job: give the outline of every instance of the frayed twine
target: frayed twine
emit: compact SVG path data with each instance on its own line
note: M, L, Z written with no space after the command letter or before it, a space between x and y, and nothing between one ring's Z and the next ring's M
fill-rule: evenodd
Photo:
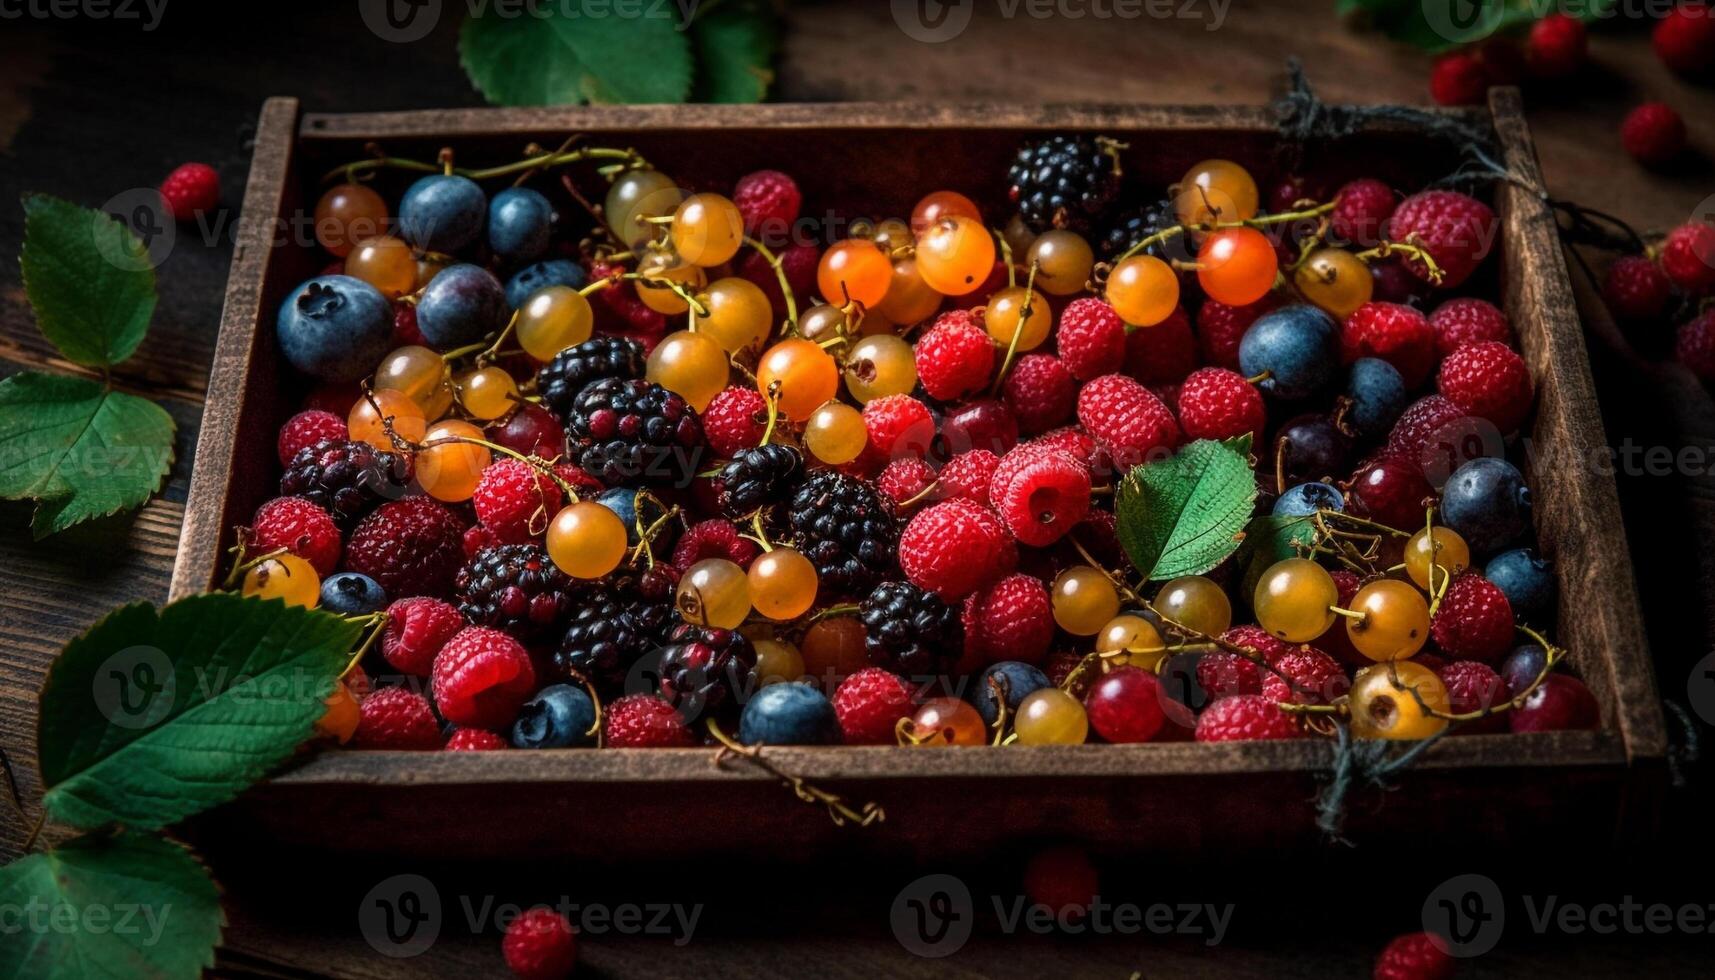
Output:
M1352 844L1343 835L1347 798L1353 789L1367 787L1390 792L1393 788L1390 778L1412 765L1425 751L1448 733L1451 727L1413 744L1403 752L1394 755L1395 743L1379 739L1353 740L1346 724L1335 721L1334 757L1327 784L1316 801L1317 827L1333 842Z

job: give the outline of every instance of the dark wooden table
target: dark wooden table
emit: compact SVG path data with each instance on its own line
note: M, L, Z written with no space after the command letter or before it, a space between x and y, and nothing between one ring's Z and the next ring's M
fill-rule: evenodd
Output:
M365 30L354 3L253 15L176 0L152 33L121 22L8 20L0 32L0 201L41 190L94 206L130 188L152 185L177 162L202 159L221 169L224 201L239 200L247 158L246 134L265 95L296 94L309 109L374 110L481 104L456 63L454 11L421 43L387 44ZM775 93L780 99L825 102L832 118L846 99L1261 103L1280 91L1286 55L1301 55L1320 94L1331 102L1424 102L1428 57L1338 25L1326 0L1237 0L1217 30L1208 30L1208 4L1188 5L1200 19L1035 18L1016 5L976 2L977 16L957 39L933 46L908 39L883 3L793 5ZM761 919L724 915L729 928L681 949L645 940L588 943L586 959L600 973L713 976L813 972L830 976L992 974L1313 976L1361 974L1386 936L1413 928L1422 890L1353 889L1312 934L1256 932L1212 952L1192 944L978 938L947 961L906 956L886 929L886 902L918 870L902 869L873 895L802 868L756 905ZM26 504L0 504L0 739L27 801L35 801L34 699L43 671L62 643L119 603L166 596L236 216L226 211L205 242L185 233L158 274L161 299L150 338L118 374L119 384L158 399L179 423L177 458L163 493L135 514L92 523L40 543L30 541ZM1683 370L1661 360L1667 337L1626 338L1595 317L1590 340L1613 447L1697 447L1704 462L1672 469L1622 465L1619 480L1663 696L1684 702L1689 669L1707 650L1715 620L1715 484L1707 476L1715 429L1709 393ZM1645 173L1621 153L1615 129L1626 108L1646 96L1678 105L1704 154L1715 148L1715 93L1672 77L1655 59L1638 25L1608 24L1594 34L1594 69L1557 90L1529 92L1531 119L1551 193L1659 231L1711 209L1715 175L1703 153L1668 174ZM306 925L316 895L314 868L285 885L239 877L227 881L232 922L221 969L235 975L456 976L499 969L493 938L446 940L425 956L398 962L375 956L346 916L335 925ZM1473 974L1544 971L1601 977L1643 960L1674 974L1707 953L1697 938L1572 940L1513 942L1470 966ZM0 205L0 375L24 368L70 371L35 330L14 261L22 234L22 209ZM1252 897L1284 904L1320 870L1250 863L1205 869L1210 881L1281 880ZM1684 882L1662 866L1626 869L1604 865L1620 886L1683 896ZM1707 796L1695 791L1670 803L1670 826L1691 825ZM15 856L26 832L6 810L0 858ZM1377 905L1396 913L1362 928L1331 924ZM1521 841L1522 865L1565 866ZM1452 866L1439 854L1425 880L1433 886ZM644 877L688 870L636 869Z

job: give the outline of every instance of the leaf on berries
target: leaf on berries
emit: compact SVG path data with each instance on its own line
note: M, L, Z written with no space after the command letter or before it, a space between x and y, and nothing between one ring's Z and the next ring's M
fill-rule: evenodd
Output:
M1242 532L1253 508L1258 488L1246 454L1231 444L1200 439L1184 447L1175 456L1134 467L1121 482L1116 495L1117 534L1133 566L1150 581L1208 572L1240 547Z
M1335 14L1345 20L1367 22L1394 39L1434 53L1479 42L1496 33L1503 33L1538 19L1545 11L1543 6L1530 0L1482 0L1460 3L1429 3L1416 0L1336 0ZM1585 3L1567 5L1563 12L1582 21L1595 21L1611 16L1618 0L1591 0Z
M173 460L174 422L160 407L142 398L108 389L98 382L84 378L24 372L0 381L0 499L38 501L32 527L38 539L92 518L105 516L140 505L157 489Z
M627 14L614 10L603 16L555 7L508 14L495 8L468 17L460 31L460 59L472 82L491 103L507 105L551 105L583 102L648 103L681 103L690 95L692 64L690 41L680 26L675 5L654 3Z
M28 855L0 869L0 908L14 913L6 943L0 943L0 975L48 980L79 980L93 976L195 979L214 964L214 952L225 924L217 885L197 858L184 846L155 834L123 830L113 834L79 836L46 852Z
M360 624L330 613L224 592L184 598L159 610L145 603L120 608L68 644L53 664L41 694L38 726L39 756L47 814L56 821L87 828L114 821L145 829L163 826L230 799L291 756L310 736L360 631Z
M778 48L779 31L773 7L764 0L737 0L695 18L691 31L698 62L696 97L698 101L716 103L756 103L764 99L774 78L771 66Z
M20 261L25 290L42 333L67 359L86 367L105 368L128 359L146 335L156 302L155 279L145 248L128 227L104 213L44 194L24 195L25 237Z

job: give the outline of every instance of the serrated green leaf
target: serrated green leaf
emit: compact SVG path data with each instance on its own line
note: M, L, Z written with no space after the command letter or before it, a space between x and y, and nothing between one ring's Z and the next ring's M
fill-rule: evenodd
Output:
M695 19L692 28L692 37L697 56L697 101L716 103L754 103L764 100L774 77L772 66L779 44L779 28L773 7L764 0L736 0Z
M95 977L126 977L194 980L211 966L225 921L216 885L202 864L183 846L156 835L127 830L113 835L85 835L43 853L31 854L0 869L0 908L9 912L0 946L0 976L49 980L84 980Z
M1233 445L1200 439L1182 448L1175 456L1134 467L1121 482L1116 495L1117 530L1121 544L1135 568L1149 581L1207 572L1240 547L1241 533L1254 505L1258 487L1246 454Z
M122 607L68 644L51 669L41 696L38 731L45 804L52 819L81 828L114 821L140 827L161 827L229 799L287 759L309 737L360 630L359 625L331 613L216 592L180 600L159 611L144 603Z
M20 261L25 290L41 331L69 360L88 367L105 368L128 359L146 335L156 301L154 272L144 258L144 249L130 229L105 214L48 195L30 194L22 198L26 213L25 238Z
M554 6L503 17L494 7L468 17L460 32L460 60L473 83L491 103L506 105L551 105L589 101L682 103L690 94L692 66L690 42L678 22L676 4L644 4L634 16L615 9L601 16L572 7Z
M0 499L30 499L38 501L32 529L38 539L83 521L140 505L155 491L172 463L174 424L170 416L151 401L108 389L91 379L24 372L0 381Z
M1492 35L1520 29L1557 7L1544 5L1538 0L1456 0L1446 3L1417 2L1413 0L1340 0L1336 11L1343 16L1361 9L1386 34L1396 40L1436 53L1479 42ZM1610 16L1616 0L1590 0L1586 3L1567 6L1564 12L1585 22Z

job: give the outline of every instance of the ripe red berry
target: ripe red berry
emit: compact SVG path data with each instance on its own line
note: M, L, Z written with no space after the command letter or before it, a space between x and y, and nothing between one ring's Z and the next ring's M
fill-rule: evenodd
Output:
M1072 374L1058 358L1048 354L1032 353L1018 359L1002 383L1002 396L1022 432L1029 434L1042 432L1064 423L1072 416L1075 406L1077 386Z
M1026 449L1018 465L1007 467L1005 478L1001 480L999 466L989 486L989 502L1016 540L1028 546L1044 547L1060 539L1082 520L1090 508L1091 482L1089 470L1067 453Z
M1234 307L1215 300L1206 300L1198 311L1195 331L1202 359L1205 364L1234 370L1238 369L1238 348L1244 334L1255 320L1278 306L1279 300L1271 293L1260 300L1242 307Z
M1059 358L1075 379L1087 380L1109 372L1124 358L1126 351L1126 334L1124 322L1108 303L1096 297L1084 297L1072 301L1061 314L1056 331L1056 345Z
M439 599L417 596L396 600L388 607L380 641L382 655L389 665L404 674L421 677L431 676L434 659L447 642L467 625L456 607Z
M1576 72L1588 60L1586 29L1581 21L1559 12L1553 12L1533 24L1529 32L1525 50L1526 63L1535 76L1546 79L1564 78Z
M1167 696L1161 683L1155 675L1134 666L1121 665L1099 676L1084 699L1090 727L1106 741L1120 744L1148 742L1161 730L1166 719L1164 706Z
M1195 730L1195 741L1206 742L1297 738L1303 734L1294 718L1282 710L1276 702L1260 695L1240 694L1218 699L1209 704L1198 717Z
M675 546L669 563L681 573L700 560L712 558L723 558L747 568L760 550L755 543L741 536L735 523L721 518L712 518L693 525L682 534Z
M360 718L350 743L355 748L389 750L434 750L442 747L442 737L439 725L427 700L420 694L402 687L387 687L373 692L361 700L359 706Z
M1703 2L1686 2L1677 6L1655 25L1652 36L1653 47L1664 64L1676 71L1686 74L1699 74L1715 66L1715 11Z
M327 511L301 497L281 497L265 502L252 518L250 546L255 553L261 554L283 548L309 562L320 576L327 577L337 568L342 554L342 544L337 526Z
M1514 732L1533 732L1567 730L1592 730L1600 726L1600 708L1593 695L1582 681L1563 673L1551 673L1542 679L1542 683L1525 696L1519 707L1508 712L1509 729Z
M1372 178L1363 178L1346 183L1337 193L1334 208L1329 214L1330 228L1337 237L1348 242L1365 246L1375 246L1381 240L1384 228L1395 207L1396 199L1393 190L1382 181Z
M470 626L456 634L435 657L431 674L434 697L442 717L456 725L481 728L496 728L513 722L519 708L536 687L536 677L530 657L520 642L501 630Z
M1465 572L1454 579L1438 607L1431 625L1432 636L1441 652L1454 659L1496 660L1512 646L1514 634L1513 612L1505 595L1499 588L1477 573Z
M1384 452L1363 464L1352 478L1350 492L1351 510L1395 529L1415 528L1423 523L1426 498L1433 496L1431 488L1416 460L1403 455Z
M1439 286L1448 290L1459 286L1473 273L1492 249L1498 227L1496 216L1486 204L1462 193L1445 190L1428 190L1408 197L1398 205L1388 222L1386 237L1392 241L1414 241L1426 250L1443 271L1444 277ZM1428 268L1414 258L1405 264L1420 280L1429 281Z
M532 465L512 458L494 460L483 472L470 501L479 521L492 532L496 541L508 544L525 543L545 533L549 521L563 502L562 492L550 478Z
M1676 334L1675 357L1700 378L1709 382L1715 382L1715 309L1711 309L1679 327Z
M1260 392L1239 373L1222 368L1208 367L1193 372L1179 390L1177 402L1179 424L1187 438L1224 440L1250 433L1254 445L1260 445L1267 410Z
M1450 713L1461 714L1491 710L1507 701L1510 696L1506 685L1494 668L1479 660L1457 660L1440 667L1436 672L1447 689ZM1457 734L1473 734L1505 731L1509 724L1503 713L1496 713L1480 719L1463 723L1453 731Z
M1077 415L1079 422L1113 457L1117 468L1127 469L1176 446L1180 440L1179 427L1171 412L1161 400L1136 380L1121 374L1109 374L1086 383L1078 395Z
M1642 323L1656 320L1664 314L1671 297L1672 285L1655 261L1641 254L1617 258L1609 267L1603 283L1602 291L1605 302L1617 320L1630 323Z
M917 587L934 592L948 602L960 599L1009 572L1017 564L1016 543L998 518L988 510L963 498L939 502L914 514L901 534L898 552L899 565L906 576Z
M473 728L459 728L452 733L443 747L443 751L490 751L509 748L508 742L496 733L488 730Z
M915 364L920 382L931 397L943 401L951 401L980 390L988 384L994 367L995 347L987 332L975 323L968 311L954 310L941 315L915 345Z
M606 746L624 748L681 747L695 745L695 739L678 712L670 703L652 694L639 693L623 696L606 706L603 718L603 739Z
M814 292L816 272L821 253L812 243L800 243L786 246L775 253L783 274L799 308L804 308L806 300ZM760 252L748 251L739 263L736 274L760 287L769 299L775 318L784 318L787 310L779 280L773 268Z
M906 501L918 497L937 480L936 471L920 458L907 457L894 460L887 465L876 478L876 488L896 505L902 505Z
M1445 301L1428 316L1428 323L1434 335L1436 355L1443 357L1465 344L1483 341L1496 341L1512 346L1513 336L1506 315L1497 307L1488 301L1472 297L1461 297Z
M701 418L706 440L710 447L720 458L730 458L743 449L758 445L766 428L767 402L753 385L735 386L719 391L710 401Z
M910 457L921 458L929 449L935 435L935 424L927 405L905 393L874 398L863 406L862 417L867 433L867 451L881 460Z
M1443 943L1423 931L1397 937L1388 944L1377 958L1373 972L1373 980L1448 980L1454 973L1454 963Z
M1428 375L1436 360L1436 333L1425 314L1415 308L1399 304L1372 301L1361 305L1347 317L1341 332L1342 359L1348 363L1364 357L1380 358L1398 370L1408 388L1416 388Z
M878 667L870 667L856 672L841 682L831 699L846 744L892 745L897 743L896 727L900 719L909 716L914 709L914 690L911 684L897 675Z
M1686 127L1679 113L1665 103L1647 102L1631 110L1622 122L1620 132L1622 144L1628 154L1641 163L1648 165L1659 165L1671 162L1683 152L1686 144Z
M1124 373L1147 385L1179 383L1198 366L1198 351L1196 339L1191 329L1190 318L1182 307L1178 307L1163 321L1153 326L1135 329L1126 335ZM1111 363L1107 370L1113 371Z
M489 440L517 452L546 459L553 459L565 453L565 435L563 427L551 412L537 405L527 403L520 406L503 420L489 426L485 433Z
M1339 663L1329 654L1310 646L1298 646L1270 661L1271 670L1263 671L1261 678L1263 696L1280 703L1327 704L1348 692L1351 683Z
M745 234L760 239L766 244L785 241L799 215L802 199L798 186L790 176L778 170L759 170L740 178L735 187L732 199L742 217Z
M1468 52L1457 52L1437 57L1432 67L1429 84L1431 97L1438 105L1449 106L1478 105L1484 100L1490 83L1482 60L1475 54Z
M1426 396L1409 405L1401 415L1390 432L1384 448L1386 453L1401 455L1414 460L1419 458L1426 447L1449 426L1467 417L1467 413L1445 397L1436 394Z
M1053 639L1055 628L1048 590L1040 579L1017 572L1001 579L986 589L975 593L967 599L964 616L966 653L984 664L1013 661L1034 665L1041 664Z
M1465 413L1491 421L1503 434L1515 431L1528 413L1534 396L1534 389L1528 368L1518 354L1502 343L1485 341L1458 348L1443 361L1437 379L1439 392Z
M287 421L280 430L277 441L277 454L282 466L289 465L299 450L311 446L324 439L345 441L349 435L346 421L332 412L312 409L300 412Z
M1240 695L1257 695L1261 693L1261 668L1253 661L1239 654L1223 651L1206 654L1199 659L1196 669L1197 682L1209 700Z
M395 303L393 310L392 336L395 346L407 346L411 345L426 346L427 342L422 333L417 320L416 307L411 303Z
M980 504L988 503L993 478L999 466L1000 457L988 450L978 449L956 456L942 467L939 476L941 498L959 497Z
M508 924L502 943L503 957L509 970L521 980L563 980L571 974L576 962L576 933L564 915L548 907L536 907L525 911Z
M1702 221L1692 221L1671 230L1663 243L1660 258L1662 270L1673 284L1694 296L1715 290L1715 224Z
M464 561L463 540L465 526L450 509L426 497L410 497L384 504L358 524L347 543L345 559L347 569L369 575L391 596L428 595L442 598L452 592L453 580Z
M171 217L181 221L192 219L200 212L214 209L219 203L219 180L217 172L205 163L185 163L173 170L160 185L159 192Z

